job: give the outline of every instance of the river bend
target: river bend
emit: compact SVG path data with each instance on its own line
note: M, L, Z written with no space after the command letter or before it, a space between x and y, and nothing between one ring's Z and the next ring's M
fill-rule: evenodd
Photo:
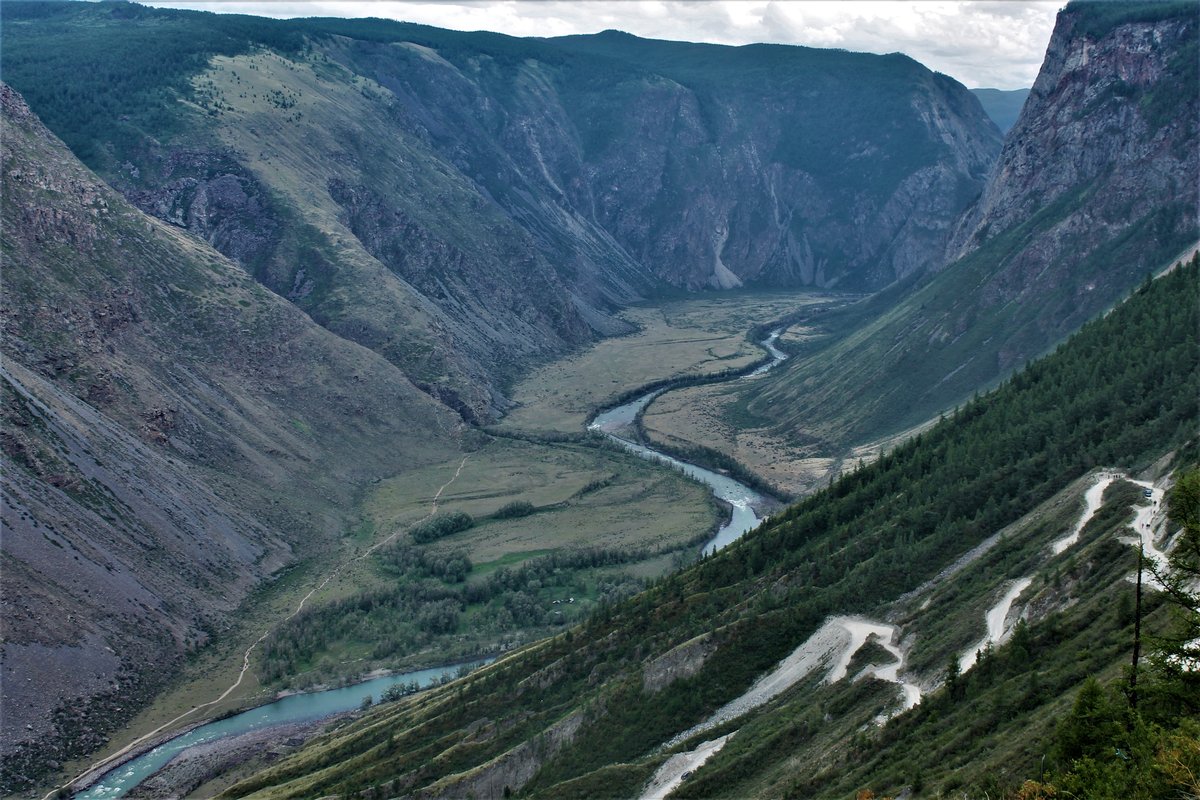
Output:
M76 800L108 800L121 797L166 765L173 758L189 748L260 729L292 723L311 721L359 708L364 697L369 695L377 700L391 686L416 684L420 688L425 688L456 676L463 667L456 665L387 676L332 690L295 694L223 719L197 726L112 769L93 785L75 796ZM469 669L487 663L489 659L465 665Z
M121 797L188 748L263 728L318 719L357 708L366 694L377 697L393 685L416 683L423 688L453 676L459 668L451 666L389 676L338 689L293 695L224 719L204 724L167 741L111 770L89 788L75 796L77 800L108 800ZM704 553L711 553L726 546L761 523L760 511L772 503L770 499L732 478L681 460L643 445L623 435L634 427L637 416L658 396L669 389L655 389L632 401L597 415L588 426L589 430L599 431L628 450L644 458L670 466L708 487L716 497L732 506L731 517L704 547ZM777 329L761 342L771 358L738 379L750 379L760 376L788 358L775 344L783 329Z
M704 546L703 552L709 554L726 546L759 525L763 519L760 515L762 509L771 505L772 500L733 478L678 459L633 440L630 436L635 429L637 417L654 399L670 389L651 390L629 402L598 414L588 426L588 430L600 432L625 449L643 458L670 466L708 487L715 497L731 506L731 517ZM774 346L783 329L777 329L760 343L770 355L770 359L748 373L732 380L752 379L762 375L787 359L787 355Z

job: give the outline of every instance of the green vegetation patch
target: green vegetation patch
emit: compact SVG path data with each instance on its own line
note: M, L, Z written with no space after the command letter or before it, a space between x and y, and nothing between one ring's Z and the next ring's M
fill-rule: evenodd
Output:
M435 654L438 661L453 661L537 638L581 621L599 604L610 605L641 590L646 585L615 568L645 559L647 552L596 549L558 553L536 558L516 568L500 567L479 580L466 582L473 566L463 553L443 555L402 544L381 549L376 557L390 577L391 586L357 593L306 610L272 632L264 644L258 675L263 682L297 686L323 682L346 670L341 665L348 657L397 667L409 665L413 653Z
M499 508L493 515L494 519L514 519L528 516L536 512L536 508L531 502L525 501L513 501Z
M422 544L430 542L470 529L475 523L474 519L464 511L454 511L436 514L428 519L417 524L410 529L410 535L415 542Z
M157 137L181 132L186 125L182 100L196 100L190 78L205 69L212 55L239 55L261 45L291 53L303 46L303 34L276 21L249 16L155 9L131 3L84 4L19 2L4 3L4 48L0 58L5 80L17 88L47 125L88 165L96 168L106 156L105 145L112 144L117 161L148 136Z
M584 713L585 727L533 778L526 791L544 793L609 765L638 763L649 751L736 696L834 613L873 612L934 576L968 550L1069 486L1097 465L1142 466L1193 437L1200 387L1200 310L1193 301L1200 289L1200 264L1193 262L1146 286L1108 315L1087 325L1054 355L1032 365L991 394L973 401L945 422L795 506L725 550L623 602L603 605L581 626L505 659L422 702L395 709L386 727L352 727L231 791L234 797L271 786L270 794L353 792L397 778L414 788L482 764L573 713ZM1095 566L1078 572L1078 611L1025 628L964 676L948 701L925 702L849 752L850 763L833 764L826 774L789 775L781 787L793 796L845 796L869 781L880 788L936 782L949 792L966 779L944 772L913 775L907 764L944 764L944 770L959 770L988 746L1007 754L1022 771L1037 762L1037 731L1048 731L1048 709L1086 674L1109 670L1128 644L1128 617L1117 613L1102 589L1122 580L1134 557L1129 547L1106 537L1092 544ZM718 646L699 672L649 697L643 694L640 670L645 661L707 631ZM850 686L839 710L880 708L883 686L874 681ZM474 737L469 749L455 747L470 725L484 718L512 726L492 741ZM388 734L406 739L396 758L371 753ZM779 732L779 752L808 735L799 729Z
M1109 2L1093 0L1073 0L1065 7L1065 12L1073 14L1076 18L1076 30L1093 39L1100 39L1118 26L1140 23L1154 23L1169 19L1196 19L1196 6L1189 0L1139 0L1135 2Z

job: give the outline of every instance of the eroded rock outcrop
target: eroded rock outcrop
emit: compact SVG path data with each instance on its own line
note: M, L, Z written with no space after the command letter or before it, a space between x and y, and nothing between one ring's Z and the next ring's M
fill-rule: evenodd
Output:
M677 680L693 676L701 670L709 657L717 649L711 634L704 634L680 645L657 657L643 667L643 690L649 693L657 693Z
M959 221L942 270L924 279L895 307L809 361L797 360L779 380L750 387L750 409L785 428L855 444L919 425L1042 354L1127 294L1151 273L1190 253L1200 235L1200 210L1195 189L1200 183L1200 97L1197 54L1200 21L1190 3L1107 4L1073 3L1060 13L1044 65L978 202Z
M174 63L169 75L137 75L133 94L120 93L124 115L105 119L105 107L67 108L44 88L30 55L49 48L66 72L83 70L32 12L9 18L10 79L35 91L52 127L68 134L93 165L140 208L207 241L329 330L373 350L474 422L495 419L507 405L505 391L528 367L628 327L613 312L662 291L805 286L874 290L937 265L954 220L978 193L999 148L1000 134L965 87L906 58L783 46L730 47L647 40L612 31L590 36L527 40L371 20L351 25L273 21L250 25L147 8L56 10L57 23L88 36L112 36L113 49L164 24L181 33L160 56Z
M1071 330L1172 253L1157 247L1194 238L1198 228L1195 189L1200 183L1200 149L1196 145L1200 104L1196 72L1197 15L1184 13L1153 19L1134 13L1110 22L1075 3L1061 13L1040 72L1018 120L1010 132L982 196L958 224L948 249L948 261L962 258L1002 236L1020 231L1022 243L987 284L984 301L997 304L1052 289L1069 289L1074 308L1052 321L1054 331ZM1132 237L1144 238L1145 245L1114 257L1101 255ZM1094 255L1104 260L1091 270L1074 270L1067 267L1085 262Z

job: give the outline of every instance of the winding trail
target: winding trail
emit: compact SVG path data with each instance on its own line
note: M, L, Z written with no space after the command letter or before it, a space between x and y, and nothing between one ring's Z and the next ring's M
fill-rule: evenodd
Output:
M1110 484L1119 479L1126 480L1151 492L1151 504L1137 508L1134 520L1130 524L1138 536L1147 559L1151 561L1154 570L1161 574L1168 568L1167 556L1155 546L1155 524L1164 492L1148 482L1136 480L1118 471L1100 472L1095 483L1088 488L1084 495L1085 509L1068 534L1052 543L1051 550L1054 555L1060 555L1076 543L1082 531L1100 508L1104 492ZM986 635L959 658L959 670L964 673L976 664L979 653L991 645L1001 645L1011 632L1005 626L1014 601L1032 584L1032 577L1027 576L1014 581L1001 599L985 613ZM1163 585L1152 573L1146 580L1150 588L1161 589Z
M1013 582L1002 598L985 613L986 634L980 641L961 656L959 662L959 672L965 672L973 667L977 662L979 653L991 645L998 645L1003 643L1011 631L1006 628L1006 622L1012 606L1016 599L1032 582L1032 577L1024 577Z
M878 636L881 644L896 660L890 665L867 665L853 680L858 680L869 675L899 685L903 696L902 706L893 713L910 709L920 702L921 688L900 678L906 657L895 641L898 634L896 626L857 617L838 616L827 619L823 625L779 663L774 670L762 676L744 693L720 708L702 722L670 739L660 749L668 749L698 734L740 717L769 702L822 667L829 667L822 683L831 684L846 678L849 664L853 657L872 635ZM662 764L642 793L639 800L661 800L684 780L683 775L700 767L738 732L734 731L717 739L703 742L693 750L674 755ZM876 721L885 721L891 715L883 714Z
M895 660L887 665L868 664L852 680L870 676L899 685L903 698L902 707L876 717L876 723L883 723L891 716L914 707L921 701L922 687L901 677L906 657L898 642L899 630L896 626L859 617L837 616L828 618L822 626L767 674L762 675L748 690L713 713L709 718L672 738L660 748L665 751L690 738L742 716L766 704L825 665L829 668L822 682L830 685L846 678L854 656L872 635ZM1084 509L1070 532L1050 545L1054 555L1060 555L1072 546L1099 509L1106 488L1117 479L1127 480L1149 491L1151 504L1138 507L1131 525L1155 569L1166 570L1167 557L1155 544L1155 530L1161 527L1163 490L1147 482L1134 480L1117 471L1103 471L1084 494ZM691 751L676 754L663 763L643 790L641 800L662 800L682 783L683 775L699 768L738 733L734 731L719 738L703 742ZM1014 604L1033 582L1032 575L1011 581L1003 596L984 613L986 633L978 643L959 657L960 673L975 667L980 650L1003 643L1013 631L1006 625ZM909 601L968 565L993 546L1001 534L995 535L918 589L905 594L900 601ZM1149 579L1151 587L1160 586L1152 575Z
M1120 475L1106 472L1100 473L1098 481L1084 493L1085 511L1078 521L1067 535L1054 542L1051 547L1054 555L1060 554L1077 542L1082 531L1100 507L1104 491Z
M914 708L921 700L922 690L917 684L903 680L899 674L905 663L905 655L898 645L899 630L896 626L855 617L837 618L837 622L851 634L851 644L844 650L835 666L826 677L826 683L833 683L845 677L850 661L871 635L876 636L880 645L893 657L894 661L886 665L869 664L855 677L856 681L868 675L898 685L903 695L903 706L896 713ZM884 714L879 721L886 720L890 714Z
M1158 576L1166 574L1169 570L1168 555L1158 548L1155 542L1157 529L1161 526L1164 515L1162 503L1165 492L1149 482L1127 479L1132 483L1150 492L1150 504L1136 508L1134 520L1130 524L1137 535L1142 547L1144 558L1150 562L1151 574L1142 576L1146 587L1163 592L1164 587Z
M1011 632L1005 626L1014 601L1032 584L1033 577L1025 576L1012 582L1003 596L985 612L985 635L960 656L958 664L960 673L966 672L976 664L980 653L990 645L995 646L1003 643ZM1112 482L1123 477L1122 473L1105 471L1098 474L1096 481L1084 493L1084 511L1068 533L1051 544L1052 555L1060 555L1077 542L1083 530L1100 508L1104 492Z
M669 748L691 737L744 715L769 702L824 665L829 667L823 682L827 685L845 679L850 661L871 635L879 637L883 647L897 659L893 665L869 665L855 679L870 675L899 685L904 695L904 709L914 707L920 698L920 688L901 679L899 674L904 665L904 654L894 642L898 632L895 626L858 617L839 616L829 618L821 627L786 657L770 672L762 676L744 693L715 711L709 718L672 738L663 747Z
M343 570L368 557L381 547L391 542L410 526L402 527L357 555L337 565L321 582L306 593L289 615L265 630L243 653L243 664L235 681L213 700L195 706L138 738L111 755L92 764L74 778L48 792L41 800L52 800L61 789L68 789L94 775L98 777L115 766L139 746L197 712L218 704L226 699L241 685L250 666L250 660L254 651L279 626L289 621L301 613L308 601L339 575ZM426 521L437 513L441 496L458 478L470 457L469 453L462 458L452 477L438 489L432 499L430 513L412 525Z

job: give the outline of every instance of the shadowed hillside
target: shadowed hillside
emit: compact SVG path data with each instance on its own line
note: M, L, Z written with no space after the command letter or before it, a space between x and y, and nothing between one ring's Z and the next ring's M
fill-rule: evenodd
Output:
M965 87L906 58L773 46L734 48L643 40L617 33L552 40L460 33L378 20L270 20L119 5L13 4L5 4L4 75L78 154L142 209L204 238L330 330L373 349L468 419L487 419L504 407L507 383L531 365L624 326L610 315L616 308L658 292L749 284L873 289L938 266L954 221L978 192L1000 144L997 130Z
M368 481L451 456L458 449L462 423L374 353L333 336L209 247L137 210L88 171L39 123L16 93L3 85L3 327L4 579L4 791L20 789L29 770L91 751L172 677L185 655L207 642L250 591L300 556L328 550L345 524L344 509Z

